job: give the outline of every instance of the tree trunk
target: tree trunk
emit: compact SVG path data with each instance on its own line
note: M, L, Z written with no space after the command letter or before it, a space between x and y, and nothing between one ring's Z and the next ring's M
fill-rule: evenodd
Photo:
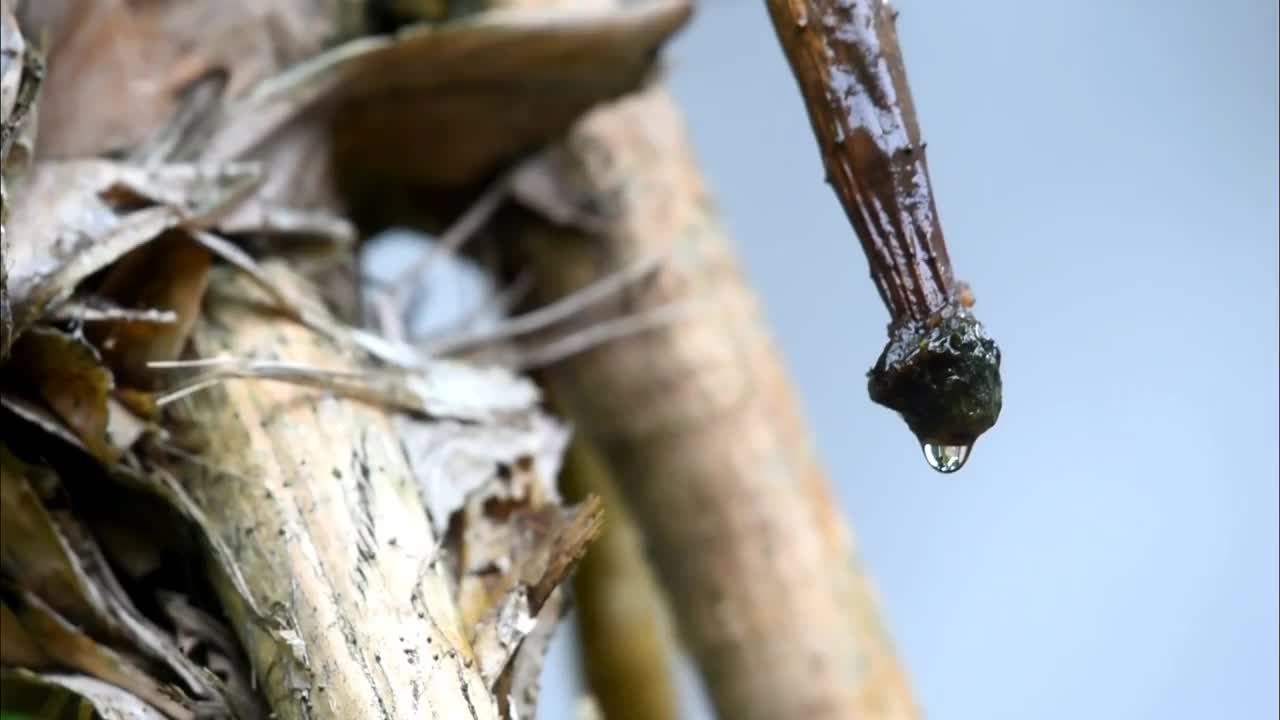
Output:
M694 309L665 326L558 363L541 373L548 390L584 434L601 449L638 522L684 638L695 656L720 717L751 720L806 718L907 718L917 716L907 684L878 616L872 594L813 448L792 387L697 170L677 111L666 90L653 88L591 113L529 173L558 190L563 203L589 214L592 221L555 225L530 212L508 217L498 243L511 249L513 265L533 271L540 302L551 301L642 258L660 256L667 260L651 283L610 310L642 312L674 303L694 303ZM548 216L553 210L544 201L526 199Z

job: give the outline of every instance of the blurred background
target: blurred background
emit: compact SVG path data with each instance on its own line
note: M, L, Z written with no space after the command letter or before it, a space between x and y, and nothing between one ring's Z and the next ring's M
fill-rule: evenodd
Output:
M883 345L887 316L869 280L866 262L824 176L803 106L760 0L701 0L696 19L668 52L670 84L685 111L693 142L797 383L820 447L881 598L882 608L926 716L944 720L1276 718L1278 709L1278 336L1277 3L1259 0L1035 3L899 0L898 26L956 274L975 288L978 314L1004 350L1005 410L960 474L943 477L929 469L901 420L867 399L864 375ZM573 629L561 630L544 683L543 720L571 717ZM451 291L433 293L433 314L468 305L472 278L458 276ZM687 676L691 718L710 717Z

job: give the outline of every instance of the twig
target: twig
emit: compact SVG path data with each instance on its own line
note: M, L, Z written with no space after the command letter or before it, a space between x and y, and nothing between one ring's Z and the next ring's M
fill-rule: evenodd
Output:
M669 325L677 320L690 315L701 303L694 301L666 304L644 312L589 326L532 350L521 351L517 357L516 369L523 371L540 369L608 343Z
M422 277L441 254L456 252L484 226L508 196L510 179L503 177L496 181L479 196L444 232L437 241L428 246L414 262L402 271L392 280L391 291L398 307L403 311L410 305L416 278Z
M257 379L276 380L328 390L355 399L417 413L423 412L423 401L418 393L391 378L376 373L328 369L290 362L245 359L228 357L217 357L185 361L164 361L147 363L149 368L160 369L213 368L212 372L198 375L183 385L158 398L155 405L161 407L230 379Z
M606 299L648 276L660 266L662 258L654 256L637 262L632 265L602 278L556 301L517 317L510 319L496 327L440 339L420 346L430 355L450 355L544 329L569 318Z
M866 254L877 289L894 320L924 321L952 300L953 274L935 204L922 138L894 25L896 13L885 0L768 0L767 4L779 40L785 52L804 99L829 179Z
M951 473L961 467L972 443L996 422L1002 406L999 348L970 311L974 298L965 284L956 282L938 216L920 128L895 27L896 12L886 0L766 0L776 33L799 85L824 162L827 175L865 252L874 282L891 317L890 339L869 375L868 392L873 401L898 412L921 443L930 466Z
M416 350L404 343L388 338L379 337L359 329L345 326L299 304L271 281L258 263L246 252L231 242L208 232L192 230L192 237L203 246L244 273L277 304L277 308L288 317L335 342L357 347L369 355L394 366L407 368L418 367L421 359Z

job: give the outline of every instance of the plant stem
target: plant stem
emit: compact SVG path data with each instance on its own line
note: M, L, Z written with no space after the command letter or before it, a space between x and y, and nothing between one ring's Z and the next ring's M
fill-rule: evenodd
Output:
M950 301L955 281L934 201L922 139L894 26L895 11L885 2L874 0L767 0L776 31L801 90L821 150L828 177L867 254L878 291L893 317L925 320Z
M895 29L896 12L886 0L766 0L775 30L803 96L828 176L868 259L874 284L891 315L890 340L870 374L869 391L873 401L900 412L921 442L966 447L996 422L1002 403L999 350L969 310L974 301L965 284L955 282L934 199L923 142Z

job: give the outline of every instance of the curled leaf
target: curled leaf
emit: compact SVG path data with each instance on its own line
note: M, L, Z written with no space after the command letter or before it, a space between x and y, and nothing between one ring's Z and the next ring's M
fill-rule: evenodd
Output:
M7 122L15 106L23 78L23 60L26 53L26 41L7 2L0 10L0 123Z
M111 268L97 292L128 308L157 309L176 317L176 322L168 324L120 323L98 324L86 330L120 380L135 387L149 388L155 377L147 368L147 362L170 360L178 357L198 314L207 285L211 254L182 231L174 230L165 233L154 241L129 253Z
M152 0L144 3L130 0L30 0L20 11L20 18L31 37L48 36L50 70L44 103L47 110L40 140L41 156L55 158L98 155L133 147L170 122L193 86L208 77L225 77L220 92L232 97L301 56L315 51L336 28L306 0Z
M165 720L165 715L130 692L88 676L57 673L40 674L18 670L0 670L0 685L3 689L4 710L22 715L5 715L5 719L30 717L45 720L84 720L93 716L104 720Z
M505 163L561 133L588 108L637 88L647 77L658 49L691 15L689 0L661 0L606 9L567 6L489 11L447 24L408 27L393 35L354 39L298 65L259 85L227 114L228 120L206 147L203 157L220 160L244 157L275 132L300 133L296 126L331 127L338 176L355 187L399 181L442 187L465 186L479 181ZM273 199L289 205L289 187L282 185ZM273 152L298 153L277 140Z
M81 281L179 224L194 225L211 222L245 196L259 178L255 168L243 166L207 168L179 165L144 169L101 160L88 160L60 163L37 163L9 217L5 236L14 238L5 247L8 296L12 311L12 322L0 328L0 356L6 355L16 337L67 298Z
M194 720L195 716L189 701L175 688L150 675L125 656L99 643L61 616L36 595L14 588L6 588L5 603L24 632L39 644L43 652L58 666L68 667L93 676L133 693L174 720Z
M35 125L36 99L44 81L44 65L39 53L27 41L7 2L0 10L0 169L0 180L14 180L28 165L33 152Z
M82 338L49 328L36 327L22 336L14 348L14 357L10 364L26 377L43 400L76 435L95 457L109 464L119 458L119 450L111 445L107 434L110 412L108 401L114 385L112 374L103 364L97 351Z
M7 577L47 605L49 612L65 619L92 641L127 647L167 667L195 696L207 698L206 703L224 704L224 694L211 684L208 674L180 652L171 637L139 613L115 577L95 538L71 514L48 512L40 496L52 494L58 486L57 478L46 468L24 463L0 444L0 504L5 520L0 526L0 553ZM145 514L152 531L165 527L164 518L140 498L121 495L131 506L119 515L135 514L133 528L143 526L140 517ZM116 554L116 561L128 566L127 556ZM6 663L10 635L6 633L4 642ZM41 641L29 626L23 632ZM23 603L15 602L9 611L17 611ZM21 662L25 667L43 667L35 663ZM6 623L19 621L16 616L5 619ZM42 640L38 646L48 653Z
M86 453L90 452L77 436L73 433L55 416L45 407L13 393L0 391L0 405L18 418L73 447Z
M25 588L45 599L63 615L82 627L104 631L113 627L105 612L105 600L40 499L36 487L56 482L56 477L37 477L52 474L51 470L22 462L5 447L0 444L0 509L5 520L0 525L0 557L4 558L4 570ZM5 646L10 641L6 633Z

